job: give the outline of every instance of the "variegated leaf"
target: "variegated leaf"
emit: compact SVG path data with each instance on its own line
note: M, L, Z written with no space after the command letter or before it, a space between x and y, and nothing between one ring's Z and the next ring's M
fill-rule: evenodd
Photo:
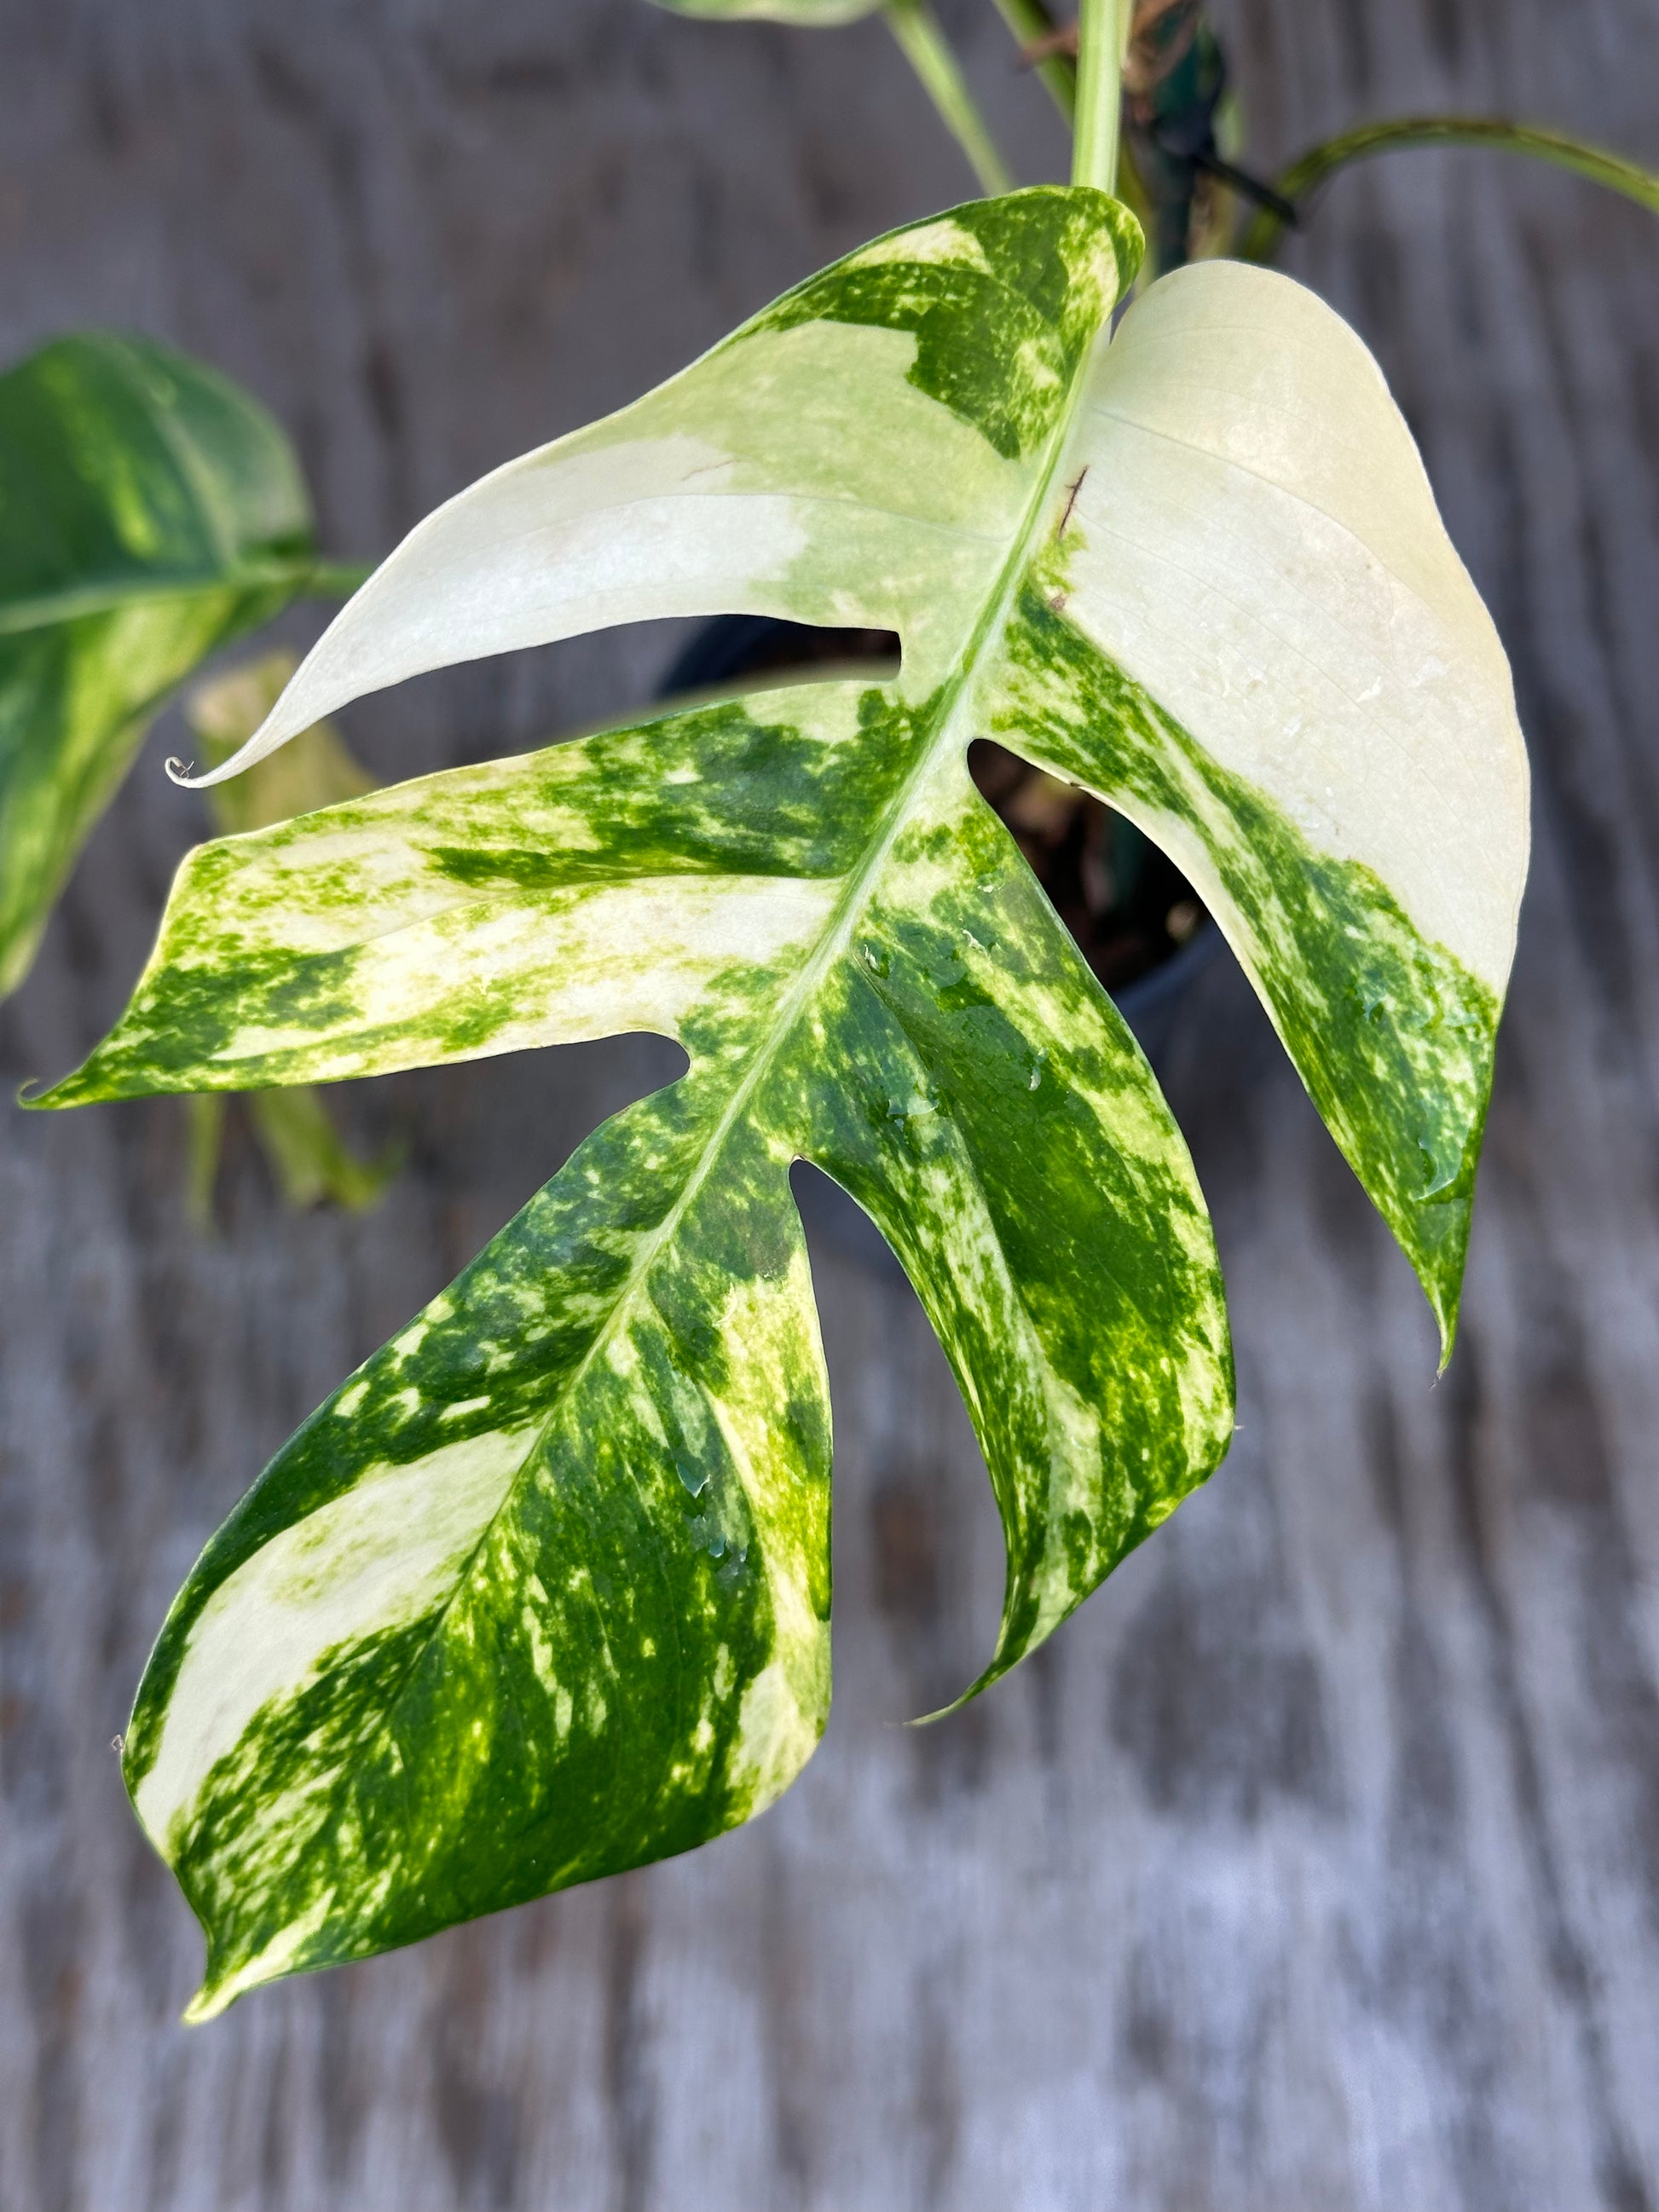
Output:
M51 908L83 841L125 772L155 712L173 686L217 646L275 613L307 585L313 571L308 502L286 440L262 408L224 379L151 342L98 335L61 339L0 377L0 996L22 980Z
M361 1161L343 1141L327 1104L310 1087L258 1091L247 1101L255 1136L286 1203L297 1210L327 1202L356 1212L376 1205L401 1162L402 1147L389 1146L375 1161ZM215 787L207 800L217 830L229 835L260 829L374 789L374 781L331 724L317 724L239 779ZM278 648L194 687L185 703L185 720L212 763L226 759L259 726L296 671L297 659ZM189 1206L198 1226L210 1231L227 1102L222 1097L204 1092L190 1097Z
M1012 195L892 235L800 287L684 374L620 416L498 471L422 524L331 629L241 760L258 759L351 694L445 661L645 615L730 609L898 629L905 654L896 682L802 684L378 793L191 855L127 1016L50 1103L351 1075L641 1027L679 1038L689 1073L603 1127L460 1279L307 1423L206 1553L172 1613L142 1691L125 1756L137 1803L210 1932L204 2014L270 1975L383 1948L465 1915L682 1848L747 1816L787 1784L814 1743L827 1698L827 1403L788 1164L811 1159L854 1194L902 1258L954 1364L984 1447L1008 1542L1008 1590L988 1682L1049 1631L1220 1457L1231 1427L1231 1363L1212 1239L1188 1158L1144 1061L965 771L968 744L985 733L1100 791L1170 847L1207 893L1331 1124L1414 1258L1449 1331L1526 841L1524 773L1504 663L1370 359L1335 317L1284 279L1210 264L1156 286L1109 343L1105 321L1135 263L1133 224L1101 195L1077 189Z

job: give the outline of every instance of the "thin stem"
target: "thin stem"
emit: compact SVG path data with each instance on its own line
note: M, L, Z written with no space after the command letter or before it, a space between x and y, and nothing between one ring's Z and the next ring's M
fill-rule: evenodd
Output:
M1129 0L1082 0L1079 20L1078 102L1073 151L1073 183L1113 193L1116 190L1123 64L1127 51L1130 18Z
M1503 118L1455 117L1405 118L1364 125L1312 147L1274 179L1277 193L1295 205L1329 176L1351 162L1397 149L1423 145L1482 146L1540 159L1608 188L1659 214L1659 177L1604 150L1547 130L1514 124ZM1284 226L1281 216L1266 207L1253 216L1238 244L1239 258L1262 262L1271 258Z
M350 598L374 573L379 562L348 563L317 562L308 571L304 596L324 599Z
M995 4L1024 51L1046 41L1062 30L1048 0L995 0ZM1077 97L1077 67L1073 52L1064 49L1047 53L1033 64L1069 131L1074 123ZM1120 144L1116 185L1117 195L1135 214L1145 229L1150 231L1152 219L1148 197L1127 143Z
M1052 36L1060 27L1046 0L995 0L995 4L1023 51ZM1068 127L1073 123L1077 94L1077 72L1075 61L1069 53L1050 53L1033 65Z
M1012 190L1012 179L972 97L957 61L928 0L887 0L883 14L891 32L973 168L983 191L994 197Z

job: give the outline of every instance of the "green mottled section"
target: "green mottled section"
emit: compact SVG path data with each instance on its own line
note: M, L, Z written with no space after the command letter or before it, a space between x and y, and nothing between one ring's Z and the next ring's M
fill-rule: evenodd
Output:
M402 1160L403 1146L390 1145L374 1162L360 1161L344 1143L326 1103L310 1087L258 1091L249 1102L252 1130L287 1205L298 1209L328 1202L356 1212L376 1205ZM235 836L371 791L375 783L331 726L324 722L302 733L280 753L208 794L208 809L220 833ZM257 729L299 665L294 654L276 649L194 688L185 702L186 720L212 762L225 759ZM191 1120L189 1207L198 1226L210 1231L224 1113L223 1098L198 1094L189 1100Z
M15 987L27 969L49 909L83 841L125 773L161 700L207 653L285 605L309 574L310 518L303 487L281 431L252 399L210 372L149 342L81 336L55 343L0 378L0 994Z
M198 848L181 866L154 955L120 1023L83 1066L38 1103L58 1106L153 1092L311 1081L478 1055L546 1038L534 1026L539 1009L611 976L612 994L635 992L642 1025L678 1027L663 994L682 974L707 999L738 950L764 947L780 900L850 870L918 740L917 718L877 688L841 683L696 710L516 760L427 778L247 836ZM777 941L799 936L785 913Z
M1143 248L1139 227L1121 204L1090 190L1037 189L957 207L949 216L896 233L785 295L749 331L783 330L823 320L915 332L918 349L908 380L981 432L1002 458L1019 460L1036 452L1055 427L1084 355L1113 304L1134 277Z
M1053 1629L1219 1462L1232 1433L1231 1364L1224 1301L1207 1217L1185 1146L1135 1044L1006 835L956 763L951 805L902 836L849 947L768 1092L812 1160L858 1198L903 1261L954 1368L987 1458L1007 1543L1007 1578L998 1649L974 1691L998 1678Z
M1160 822L1182 823L1196 835L1216 873L1222 916L1321 1115L1412 1261L1437 1317L1448 1354L1455 1331L1500 1007L1491 992L1443 946L1425 941L1372 869L1321 854L1261 792L1225 769L1066 618L1040 574L1024 587L1009 630L992 724L1006 744L1135 811L1155 836Z
M143 1813L182 1713L220 1693L211 1607L249 1577L249 1627L281 1610L259 1574L278 1531L316 1528L368 1469L383 1476L509 1431L521 1441L495 1506L441 1581L399 1605L365 1601L357 1632L303 1649L307 1583L362 1570L349 1540L319 1539L293 1567L275 1638L301 1626L289 1681L249 1711L163 1840L210 1938L200 2015L218 2008L278 1944L283 1972L313 1966L404 1943L459 1919L690 1846L743 1820L787 1782L816 1742L828 1706L828 1406L799 1227L788 1200L786 1165L749 1134L720 1147L718 1173L688 1187L731 1089L728 1072L648 1098L602 1128L441 1297L305 1425L215 1540L173 1610L148 1672L125 1748L125 1773ZM398 1498L408 1544L422 1541L420 1491Z

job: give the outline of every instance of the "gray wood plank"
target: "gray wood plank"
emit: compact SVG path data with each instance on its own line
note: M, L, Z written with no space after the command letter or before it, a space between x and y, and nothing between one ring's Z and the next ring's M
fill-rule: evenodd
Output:
M199 1542L310 1406L458 1267L600 1115L673 1069L645 1039L365 1086L344 1107L360 1133L408 1132L411 1171L369 1223L282 1214L244 1138L234 1142L216 1243L181 1224L182 1117L165 1101L0 1128L0 2204L20 2212L507 2207L592 2212L1053 2208L1638 2208L1659 2197L1659 299L1652 224L1580 185L1468 153L1400 158L1339 182L1288 264L1358 321L1412 416L1455 535L1510 643L1536 769L1538 849L1482 1183L1462 1346L1440 1385L1422 1301L1304 1099L1234 969L1206 975L1165 1072L1215 1211L1238 1329L1242 1430L1225 1470L1035 1660L964 1715L922 1732L893 1725L959 1687L989 1646L1001 1573L998 1532L966 1422L908 1292L822 1244L817 1255L836 1410L837 1705L823 1751L778 1809L708 1851L246 2001L206 2031L176 2026L199 1955L188 1916L129 1820L112 1750L149 1639ZM464 9L430 0L9 3L0 89L0 353L82 321L136 325L205 352L263 392L299 435L336 550L372 551L474 473L642 389L791 279L882 226L961 195L966 183L874 26L821 40L675 23L620 0ZM1513 106L1659 159L1659 15L1642 0L1229 0L1218 8L1263 154L1389 107ZM198 812L158 775L163 732L97 839L0 1037L6 1083L66 1066L119 1006ZM353 738L387 776L507 749L646 697L673 635L647 630L424 681L355 714ZM1029 176L1054 173L1060 149L1041 98L964 3L972 70Z

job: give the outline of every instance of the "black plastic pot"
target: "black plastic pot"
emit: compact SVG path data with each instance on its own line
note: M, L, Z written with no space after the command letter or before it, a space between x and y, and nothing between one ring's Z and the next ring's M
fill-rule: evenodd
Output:
M896 641L876 632L825 633L771 617L729 615L712 620L693 636L664 678L658 695L664 701L774 674L781 679L832 660L896 660ZM1109 989L1113 1001L1154 1064L1165 1051L1190 984L1222 947L1221 933L1206 912L1191 937L1145 973ZM849 1198L820 1175L800 1175L796 1191L805 1218L843 1249L890 1268L897 1265L875 1227Z

